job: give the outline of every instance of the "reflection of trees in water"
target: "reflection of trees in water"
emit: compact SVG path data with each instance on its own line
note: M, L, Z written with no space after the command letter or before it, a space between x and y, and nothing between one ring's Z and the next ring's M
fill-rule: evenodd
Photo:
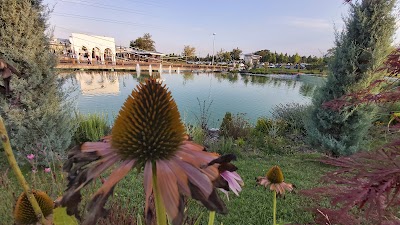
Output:
M216 73L214 76L217 78L218 82L222 82L222 80L227 80L231 83L235 83L239 80L238 75L239 74L233 73Z
M303 83L302 83L301 87L300 85L299 93L304 96L309 97L311 97L313 94L316 88L316 86L311 84Z
M141 83L145 82L145 80L150 78L150 77L155 79L160 78L160 74L158 73L152 73L152 75L151 77L149 73L140 73L140 76L135 77L133 74L132 76L137 79L137 81Z
M253 85L261 85L263 86L267 84L269 85L273 85L275 87L280 87L283 85L287 86L289 88L295 89L298 84L300 83L300 93L304 96L311 97L316 87L323 83L323 80L317 82L313 81L314 76L310 78L306 78L305 81L301 80L300 81L298 77L285 77L261 76L257 76L251 75L241 74L241 79L246 86L247 86L249 82Z
M183 72L183 77L184 81L194 80L194 73L190 72Z

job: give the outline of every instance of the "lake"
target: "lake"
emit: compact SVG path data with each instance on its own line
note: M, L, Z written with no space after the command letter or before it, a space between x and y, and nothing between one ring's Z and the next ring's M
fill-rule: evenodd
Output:
M313 93L317 87L322 85L326 79L309 75L265 75L261 76L225 73L164 73L160 74L153 72L151 76L160 78L166 84L177 104L182 118L185 123L196 123L201 111L205 112L209 117L209 125L218 128L226 112L237 113L244 113L246 118L254 123L258 117L270 117L273 107L280 104L293 103L309 104ZM142 71L139 75L135 72L105 72L98 71L94 72L80 71L67 74L61 74L60 77L65 80L63 88L73 88L72 96L76 97L77 109L82 113L106 113L111 125L120 108L137 84L150 77L149 73L145 74Z

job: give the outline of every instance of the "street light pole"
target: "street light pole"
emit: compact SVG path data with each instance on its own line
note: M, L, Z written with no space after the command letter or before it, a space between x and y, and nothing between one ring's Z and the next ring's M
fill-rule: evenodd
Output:
M214 63L214 53L215 41L215 37L216 33L213 33L213 51L212 62L212 66Z

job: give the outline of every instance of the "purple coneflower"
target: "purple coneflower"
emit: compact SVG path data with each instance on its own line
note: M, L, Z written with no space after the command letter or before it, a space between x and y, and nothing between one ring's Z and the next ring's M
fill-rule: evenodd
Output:
M87 206L88 212L82 224L95 224L98 218L106 214L105 204L108 198L112 193L114 186L134 168L144 172L145 206L145 214L146 218L154 215L149 206L150 195L154 193L158 224L166 224L166 213L173 225L182 224L183 220L184 203L183 198L187 196L200 201L207 209L223 214L227 213L226 207L216 192L216 188L228 188L228 182L218 182L221 176L218 169L219 163L207 167L208 163L218 158L216 155L203 151L204 147L188 140L185 134L185 128L181 121L177 106L170 93L165 86L150 78L138 86L127 99L119 113L112 130L112 135L106 137L100 142L88 142L74 149L70 152L64 168L68 173L68 187L61 201L62 205L67 207L67 213L78 215L78 204L81 199L80 190L93 180L97 178L105 171L114 165L118 165L95 194Z
M238 196L242 189L241 187L244 186L244 183L240 176L236 171L238 168L230 162L233 160L236 160L236 156L232 154L229 154L221 156L219 154L215 153L214 154L219 157L208 164L208 166L213 166L211 165L218 164L218 168L221 178L223 179L222 182L224 181L228 183L228 188L218 188L224 193L225 193L229 201L229 194L228 196L229 190L230 190ZM225 187L227 186L225 185L220 185Z

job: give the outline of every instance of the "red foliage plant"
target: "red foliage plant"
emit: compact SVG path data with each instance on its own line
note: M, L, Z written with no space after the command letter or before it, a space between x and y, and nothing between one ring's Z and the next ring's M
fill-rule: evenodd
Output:
M318 207L314 209L323 213L317 213L316 223L321 224L326 224L326 218L323 214L328 216L332 224L358 224L367 222L373 224L400 224L399 213L398 211L400 204L400 140L397 140L376 151L358 153L349 157L333 158L326 158L321 160L323 163L338 167L338 169L323 176L322 181L328 185L303 191L301 193L316 200L329 199L332 206L331 208L322 208ZM357 211L355 208L362 209Z
M358 153L349 157L331 158L324 158L320 162L337 167L338 169L323 176L322 181L327 183L325 186L302 191L303 194L317 200L328 199L331 204L331 208L323 208L318 206L314 208L317 216L316 221L319 224L371 224L400 225L400 219L400 137L397 137L394 141L375 151ZM398 79L392 79L397 78L400 73L400 47L389 56L383 69L387 71L392 78L379 80L372 83L367 89L359 91L325 103L323 106L334 110L340 110L345 107L351 107L363 104L381 104L400 101L400 89ZM372 93L372 89L386 81L386 85L380 93ZM400 122L400 118L396 114L391 112L394 119ZM393 128L398 132L400 126L399 122Z

